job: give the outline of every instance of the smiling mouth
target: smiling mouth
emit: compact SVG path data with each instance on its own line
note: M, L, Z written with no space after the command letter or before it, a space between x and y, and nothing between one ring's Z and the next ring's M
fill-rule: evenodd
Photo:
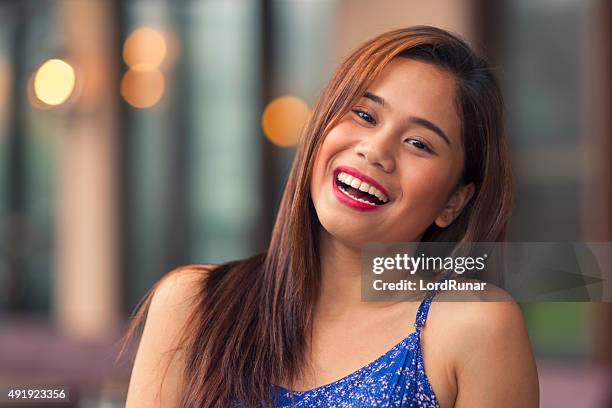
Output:
M388 197L375 187L359 179L341 171L334 176L334 181L339 190L346 195L354 200L373 206L382 206L389 202Z

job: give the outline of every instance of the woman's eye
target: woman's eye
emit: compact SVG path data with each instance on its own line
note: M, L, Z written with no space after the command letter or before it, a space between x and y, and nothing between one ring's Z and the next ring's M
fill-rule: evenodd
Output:
M416 147L417 149L429 152L431 152L431 149L423 142L417 139L406 139L406 142Z
M373 117L366 112L365 112L361 110L355 109L352 111L363 120L371 124L375 124L375 121Z

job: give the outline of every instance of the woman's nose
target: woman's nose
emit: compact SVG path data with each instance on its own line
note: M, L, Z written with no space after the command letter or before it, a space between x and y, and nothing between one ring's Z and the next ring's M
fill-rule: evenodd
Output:
M365 159L368 163L379 167L386 172L391 172L394 170L395 164L392 153L392 134L381 132L365 137L355 146L355 151L359 157Z

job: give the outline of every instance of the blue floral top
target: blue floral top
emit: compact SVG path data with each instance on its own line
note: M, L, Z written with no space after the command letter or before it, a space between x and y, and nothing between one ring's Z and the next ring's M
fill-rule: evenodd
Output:
M348 375L334 382L306 391L291 391L279 386L274 386L276 391L276 407L294 407L298 408L309 407L439 407L438 401L425 373L420 344L420 333L427 316L431 301L436 292L428 293L420 305L416 315L415 330L391 349L372 362Z

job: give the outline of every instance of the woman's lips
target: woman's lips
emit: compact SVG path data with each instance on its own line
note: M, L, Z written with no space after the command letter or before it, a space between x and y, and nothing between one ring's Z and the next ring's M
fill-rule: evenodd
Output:
M347 195L340 190L336 183L334 179L332 179L332 187L334 194L339 201L344 204L356 210L361 211L370 211L378 209L384 207L381 205L373 205L364 203L356 200Z
M338 166L334 171L334 177L336 177L339 172L344 172L365 182L374 187L384 194L388 199L390 196L386 189L377 181L371 177L363 173L357 169L353 167L345 166Z
M384 205L370 204L359 201L353 198L346 193L341 190L336 181L337 175L340 172L335 171L332 178L332 189L334 194L339 201L344 204L356 210L361 211L371 211L379 209L384 207Z

